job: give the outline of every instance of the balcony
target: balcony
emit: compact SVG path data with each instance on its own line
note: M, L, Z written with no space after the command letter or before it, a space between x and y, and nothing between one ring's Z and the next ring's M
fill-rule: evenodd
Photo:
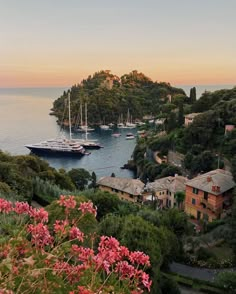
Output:
M219 214L217 213L221 213L222 209L218 208L217 210L216 207L208 202L209 201L203 198L200 199L200 204L204 206L203 207L212 211L213 212Z

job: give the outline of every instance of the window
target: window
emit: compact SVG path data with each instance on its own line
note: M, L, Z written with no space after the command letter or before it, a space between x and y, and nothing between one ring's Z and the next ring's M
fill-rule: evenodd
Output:
M204 190L204 199L207 200L208 200L208 192L205 192Z
M192 198L192 204L195 205L196 203L196 199L194 198Z
M193 192L194 194L198 194L198 189L197 188L193 188Z

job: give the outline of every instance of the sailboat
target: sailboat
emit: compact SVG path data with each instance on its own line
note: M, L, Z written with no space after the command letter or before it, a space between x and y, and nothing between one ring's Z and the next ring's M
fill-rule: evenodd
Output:
M33 144L25 145L25 147L29 149L32 153L34 153L38 155L57 155L82 157L83 155L87 155L91 154L87 152L79 142L78 142L72 139L71 124L70 102L70 92L68 95L69 118L69 139L68 139L63 136L59 137L60 138L51 139L37 143Z
M88 127L87 123L83 124L83 115L82 108L82 104L80 104L80 122L81 120L79 128L77 128L77 131L80 132L90 132L95 130L94 128ZM87 115L86 113L85 116Z
M73 140L79 143L86 149L99 149L104 147L99 143L98 144L97 140L88 140L87 121L87 103L85 103L85 123L84 127L85 133L85 139L75 139Z
M126 127L129 128L135 128L136 126L136 124L134 123L132 123L132 117L129 112L129 108L128 110L127 116Z

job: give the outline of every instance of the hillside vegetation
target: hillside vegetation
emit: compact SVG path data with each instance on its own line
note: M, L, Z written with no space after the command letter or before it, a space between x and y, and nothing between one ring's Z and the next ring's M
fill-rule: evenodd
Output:
M120 77L114 75L108 71L100 71L84 80L79 84L75 85L70 89L71 95L71 108L72 120L75 125L78 121L80 112L80 105L84 106L84 101L88 102L88 120L90 124L111 123L117 123L121 115L125 121L128 110L133 119L142 119L143 116L149 114L155 114L160 112L160 106L167 103L169 95L173 97L180 94L186 96L183 90L172 87L169 83L159 82L154 82L143 74L136 71L133 71ZM56 100L53 105L54 114L58 117L60 122L66 119L66 101L68 93L64 91L63 95Z

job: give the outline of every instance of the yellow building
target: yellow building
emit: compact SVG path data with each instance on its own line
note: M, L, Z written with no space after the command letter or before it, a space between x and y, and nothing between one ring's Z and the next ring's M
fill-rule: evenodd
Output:
M106 191L117 194L120 199L122 200L126 200L132 202L142 202L142 192L144 187L144 183L137 179L124 178L112 177L103 177L99 179L97 183L100 190L105 191Z
M149 191L149 200L153 195L158 202L158 207L161 209L165 207L174 208L177 204L177 200L176 202L175 196L176 192L184 192L185 190L187 178L186 178L182 176L177 175L173 176L165 177L149 183L148 183L145 188L146 194L147 196Z

